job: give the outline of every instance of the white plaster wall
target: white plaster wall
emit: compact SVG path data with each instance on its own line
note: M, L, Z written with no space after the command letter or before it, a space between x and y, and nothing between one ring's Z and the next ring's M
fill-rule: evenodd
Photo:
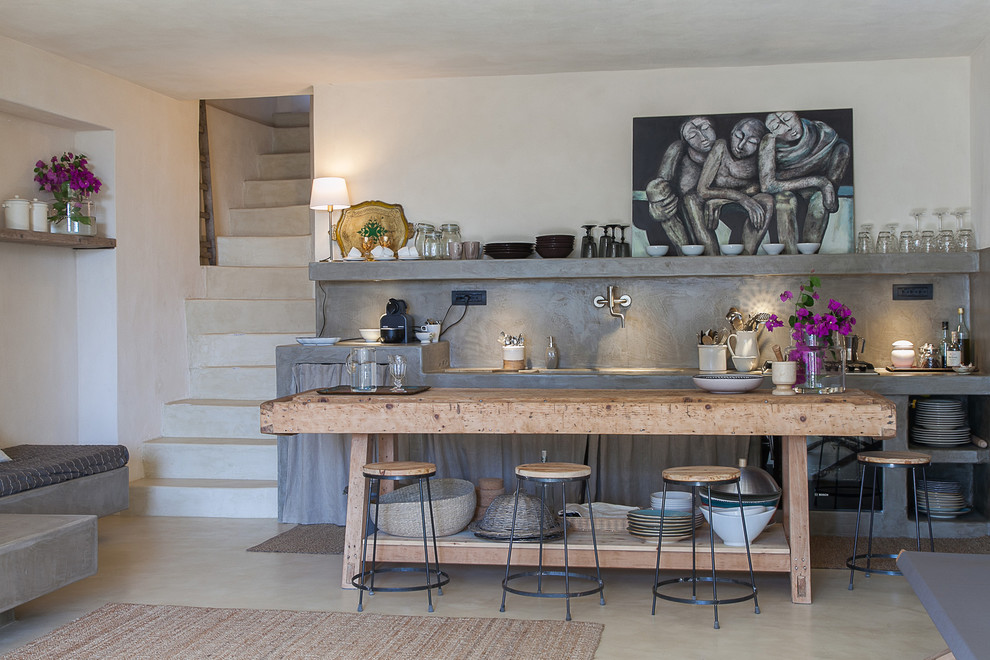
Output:
M0 282L6 318L31 317L44 326L61 314L76 315L76 300L83 302L76 321L85 331L73 346L50 345L62 362L77 364L79 404L50 396L51 374L37 373L18 383L31 403L0 399L0 442L4 445L27 441L78 443L117 441L128 446L136 458L139 444L160 434L163 403L184 397L188 390L184 313L184 298L202 294L198 242L198 104L177 101L15 41L0 37L0 62L4 63L0 84L0 104L17 104L43 124L56 124L66 118L106 129L75 134L74 144L56 147L58 152L77 144L104 157L94 162L99 169L112 159L111 187L99 195L109 234L117 239L117 249L92 254L8 244L3 250L16 253L25 274L16 289L6 278ZM56 136L21 145L14 151L4 144L4 161L26 161L26 169L55 146ZM38 356L19 350L23 343L1 346L4 375L12 364L22 373L38 361ZM91 419L89 404L103 396L112 399L113 419ZM40 438L30 430L50 427L60 437ZM140 460L131 461L131 478L141 477ZM93 361L90 351L100 354L109 345L107 358ZM77 271L75 279L64 275L70 268ZM99 431L109 425L114 438Z
M244 208L244 181L260 179L259 155L272 152L273 128L256 120L244 118L220 108L207 106L207 121L209 141L213 207L216 236L230 236L230 208Z
M980 246L990 246L990 183L987 179L990 174L990 39L986 39L971 56L971 108L972 176L972 184L973 226Z
M790 109L853 108L854 114L855 202L858 222L909 221L912 207L970 206L970 70L968 57L939 59L710 69L686 69L453 79L314 86L314 171L347 177L352 203L373 199L402 204L410 221L461 222L464 239L519 240L554 231L579 232L580 224L630 219L632 119L636 117Z

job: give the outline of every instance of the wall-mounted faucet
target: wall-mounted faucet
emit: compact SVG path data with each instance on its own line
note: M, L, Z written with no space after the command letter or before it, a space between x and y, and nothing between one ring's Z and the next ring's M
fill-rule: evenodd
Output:
M610 284L607 288L607 298L600 296L596 296L593 300L593 305L597 308L607 307L609 315L620 319L620 327L624 328L624 323L625 317L623 312L616 310L617 305L623 307L629 307L631 303L631 299L629 295L616 296L616 287Z

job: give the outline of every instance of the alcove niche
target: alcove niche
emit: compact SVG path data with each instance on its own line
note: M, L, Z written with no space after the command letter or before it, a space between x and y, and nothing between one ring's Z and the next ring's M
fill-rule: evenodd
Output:
M0 306L4 318L0 331L0 447L24 443L49 444L117 443L118 407L117 366L117 282L115 249L74 249L65 246L4 242L0 244ZM0 99L0 199L5 200L15 197L52 201L33 181L35 163L67 151L86 154L103 187L94 199L100 237L116 236L114 135L110 129Z

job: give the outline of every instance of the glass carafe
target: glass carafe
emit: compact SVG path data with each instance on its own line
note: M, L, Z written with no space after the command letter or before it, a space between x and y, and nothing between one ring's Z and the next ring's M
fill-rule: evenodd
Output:
M458 224L454 223L441 224L441 234L440 238L441 256L442 259L451 259L451 251L449 247L450 243L456 243L460 244L462 242L460 230Z
M345 362L346 368L351 377L351 390L357 392L374 392L377 387L377 375L376 352L374 348L352 348Z

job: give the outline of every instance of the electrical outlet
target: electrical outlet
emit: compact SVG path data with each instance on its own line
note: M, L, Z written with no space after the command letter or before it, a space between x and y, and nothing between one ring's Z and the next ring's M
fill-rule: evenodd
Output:
M901 300L933 300L933 284L929 283L923 284L893 284L892 299L896 301Z
M451 294L451 305L487 305L487 294L486 290L454 290Z

